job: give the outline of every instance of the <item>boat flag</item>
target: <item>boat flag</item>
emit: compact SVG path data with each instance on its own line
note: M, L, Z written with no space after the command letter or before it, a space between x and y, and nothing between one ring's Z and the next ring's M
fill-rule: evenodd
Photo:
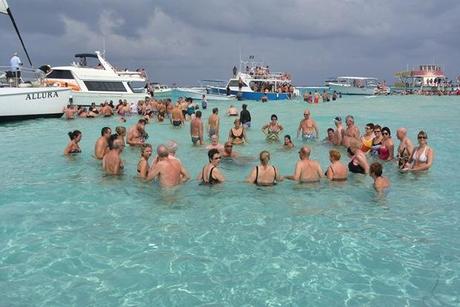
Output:
M8 14L8 5L6 1L7 0L0 0L0 13L7 14Z
M16 23L7 3L6 0L0 0L0 13L6 14L9 15L17 34L20 40L22 46L24 50L30 65L31 66L33 66L30 58L28 53L21 36L16 24Z

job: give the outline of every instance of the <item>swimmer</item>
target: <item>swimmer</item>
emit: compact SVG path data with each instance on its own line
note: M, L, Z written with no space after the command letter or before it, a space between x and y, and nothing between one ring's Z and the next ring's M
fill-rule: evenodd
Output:
M123 161L121 159L121 154L125 146L122 144L121 140L118 139L116 134L110 135L109 144L109 150L102 160L102 167L105 172L110 175L120 175L124 167Z
M175 127L181 127L184 123L185 119L184 115L182 111L178 105L177 105L172 109L170 118L171 120L171 124Z
M290 135L285 135L284 137L284 141L283 148L285 149L289 149L287 150L294 148L295 146L292 141Z
M359 141L360 141L360 133L358 128L355 124L354 121L354 117L350 115L349 114L346 118L346 123L347 127L344 132L343 134L342 141L342 145L348 148L350 145L351 140L355 139Z
M238 116L238 110L234 105L230 105L229 109L227 111L227 115L230 116Z
M373 131L375 136L374 137L372 141L371 154L373 156L378 156L380 147L382 144L383 140L382 131L382 127L379 125L374 125L374 127Z
M203 145L203 123L201 119L202 115L201 111L196 111L195 118L192 119L190 123L190 132L191 138L193 145L197 145L198 142L200 144L198 145Z
M311 151L309 147L304 146L299 149L299 160L296 164L294 174L290 176L286 176L285 179L293 180L299 182L319 182L323 174L319 162L310 159L310 155Z
M382 177L383 165L378 162L376 162L371 164L369 172L369 176L371 176L374 180L374 185L373 183L374 188L377 192L381 192L390 187L390 182L388 178L383 176Z
M68 155L76 153L81 153L81 150L79 144L80 141L82 136L81 132L78 130L74 130L73 132L69 132L68 135L70 139L70 141L64 151L64 155Z
M276 114L272 114L271 117L271 122L262 127L262 131L266 136L266 141L270 143L273 142L278 142L280 141L279 136L279 132L283 131L283 127L278 123L278 118Z
M176 142L171 140L169 140L166 145L166 147L169 153L168 157L171 159L175 159L181 162L176 156L177 149L178 146Z
M101 129L101 136L97 141L95 145L95 157L100 160L103 159L104 155L108 152L109 148L109 140L111 136L111 130L109 127L105 127Z
M239 119L236 119L234 122L234 127L230 129L229 134L228 141L235 145L237 145L247 143L244 126L243 128Z
M140 146L144 144L146 138L146 134L145 130L146 120L144 119L139 119L137 123L129 129L127 137L127 144L131 145L132 146Z
M201 180L201 184L208 185L212 185L220 183L224 183L225 179L218 168L222 158L220 152L216 149L212 149L208 151L208 155L209 163L205 165L200 173L196 179Z
M361 150L361 144L358 140L354 139L353 138L350 142L350 146L347 150L349 155L351 159L348 165L348 167L349 171L353 173L366 174L369 172L369 165L367 161L367 159L365 155Z
M304 118L300 121L299 126L297 132L297 137L298 139L300 134L301 135L303 140L306 141L314 141L314 140L319 138L319 133L317 125L315 121L310 117L311 115L310 111L307 108L304 112Z
M244 128L247 129L251 127L251 115L249 111L247 109L247 105L245 104L242 105L242 110L240 113L240 120Z
M263 151L259 154L260 164L261 165L255 166L246 180L247 182L262 186L270 186L274 185L278 182L282 181L283 178L280 176L279 169L269 164L270 158L270 153L267 151Z
M329 158L331 163L327 170L325 174L329 180L334 181L343 181L347 180L348 175L348 171L347 166L340 162L341 155L339 151L335 150L330 150L329 153Z
M411 141L407 135L407 129L405 128L399 128L397 131L397 137L400 142L399 147L398 145L397 153L398 165L400 169L404 168L406 164L410 159L412 155L414 147Z
M211 144L210 144L207 146L206 147L207 150L214 149L220 150L218 151L221 152L224 150L224 146L222 144L218 143L218 139L216 135L213 135L211 138Z
M384 126L381 130L382 134L382 143L378 151L379 158L382 160L387 161L393 160L394 156L394 144L392 139L391 138L391 132L389 128Z
M365 127L365 132L361 138L361 141L362 145L361 150L365 153L369 152L370 151L372 147L372 143L375 136L374 133L374 124L372 123L368 123Z
M148 159L149 159L152 153L152 147L151 145L146 143L141 148L141 157L137 165L137 172L139 177L145 179L147 178L149 167Z
M327 131L327 136L323 141L324 143L333 144L334 144L335 136L335 132L333 128L328 128Z
M126 144L125 140L126 136L126 128L122 126L117 126L115 130L115 131L117 135L119 140L120 139L123 143L124 146Z
M148 173L147 180L151 180L158 179L159 183L161 187L173 187L185 182L189 180L189 176L187 172L180 162L176 159L169 159L169 153L165 145L159 145L157 148L158 162L154 164L151 168Z
M218 115L218 108L213 108L212 110L212 114L209 116L208 121L207 129L209 138L211 138L212 135L216 135L219 139L220 125L220 119Z
M224 150L222 151L221 152L222 157L229 158L233 158L233 159L238 157L239 155L237 152L233 151L233 147L232 143L227 141L224 145Z
M69 120L74 119L78 112L74 105L73 105L70 104L66 106L63 111L65 116L65 119Z
M406 167L401 171L408 172L412 172L425 171L430 169L432 165L434 158L434 150L428 146L427 141L428 137L425 131L420 131L417 137L419 146L415 148L410 159L406 165Z

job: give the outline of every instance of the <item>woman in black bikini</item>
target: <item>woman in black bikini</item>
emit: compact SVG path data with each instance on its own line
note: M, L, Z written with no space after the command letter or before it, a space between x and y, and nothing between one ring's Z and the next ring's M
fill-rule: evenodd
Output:
M137 168L137 172L139 177L145 179L147 178L149 169L149 165L148 160L152 153L152 146L149 144L143 144L141 150L141 157L139 162L138 163Z
M64 151L64 155L68 155L77 153L81 153L81 150L79 144L80 141L82 136L81 132L78 130L74 130L76 131L70 132L68 134L70 140L69 144L67 146Z
M221 173L218 167L221 161L221 155L218 149L212 149L208 151L209 163L203 167L202 171L198 177L198 180L201 180L201 184L208 185L212 185L224 182L224 177Z
M239 119L234 120L234 127L230 129L228 141L235 145L246 143L247 143L245 132L245 130L241 123Z
M361 150L361 146L360 142L356 140L352 140L350 143L350 147L347 149L349 156L350 154L351 159L348 165L348 167L349 171L353 173L366 174L369 172L369 165L367 161L367 159L365 155Z
M267 151L262 151L259 156L260 160L260 165L256 166L251 172L248 178L247 177L247 182L262 186L271 186L276 184L277 182L282 181L282 177L279 175L279 171L276 167L269 164L270 158L270 153Z

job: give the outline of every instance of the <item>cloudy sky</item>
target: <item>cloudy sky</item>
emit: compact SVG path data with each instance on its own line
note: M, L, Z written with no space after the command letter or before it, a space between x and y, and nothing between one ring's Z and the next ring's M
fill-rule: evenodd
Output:
M43 64L65 65L71 62L75 53L101 50L105 47L108 60L115 66L132 68L145 67L152 80L169 84L195 85L202 79L228 79L233 66L239 64L239 55L255 55L276 71L291 71L295 85L320 85L327 78L339 75L374 76L394 83L393 72L424 63L435 63L442 66L449 78L453 79L460 75L460 40L457 33L460 28L460 0L234 0L230 1L214 0L93 0L7 0L12 11L35 66ZM0 66L8 64L12 52L19 51L21 58L27 60L7 15L0 15Z

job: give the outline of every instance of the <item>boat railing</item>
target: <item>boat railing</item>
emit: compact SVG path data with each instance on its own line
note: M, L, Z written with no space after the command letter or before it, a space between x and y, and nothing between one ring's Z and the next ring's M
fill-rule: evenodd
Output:
M267 79L285 82L290 82L291 78L290 74L283 72L260 73L251 73L253 72L244 74L248 76L248 78L255 79L263 79L263 80Z
M19 87L38 86L42 86L42 80L44 76L44 72L38 69L26 67L21 67L21 69L17 71L12 71L10 66L0 66L0 87Z

